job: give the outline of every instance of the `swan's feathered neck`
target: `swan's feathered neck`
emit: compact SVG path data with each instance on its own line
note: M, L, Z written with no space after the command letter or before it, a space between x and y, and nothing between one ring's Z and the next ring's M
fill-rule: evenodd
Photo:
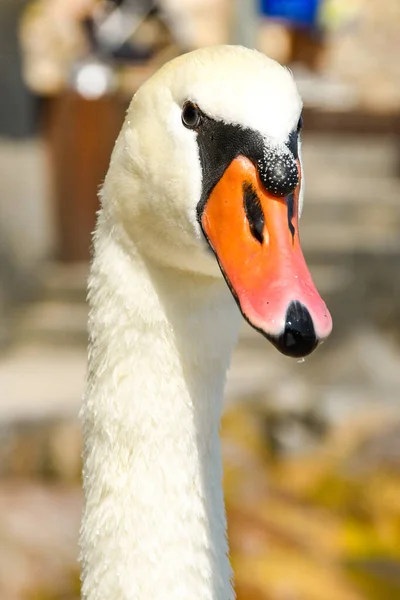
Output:
M89 284L90 318L90 347L87 391L82 413L85 440L84 463L85 508L81 536L83 568L83 597L89 600L231 600L233 596L230 581L231 573L227 555L226 524L221 483L222 473L218 432L225 375L239 325L239 315L228 289L222 280L157 266L144 258L131 243L127 246L121 233L101 214L95 242L95 255Z

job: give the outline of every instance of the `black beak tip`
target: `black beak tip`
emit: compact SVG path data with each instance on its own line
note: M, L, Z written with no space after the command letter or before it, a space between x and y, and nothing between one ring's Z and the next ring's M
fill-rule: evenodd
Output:
M306 307L298 301L294 301L289 306L286 314L285 329L279 336L270 337L269 339L280 352L287 356L298 358L304 357L312 353L318 345L319 341L316 335L312 319L310 314Z

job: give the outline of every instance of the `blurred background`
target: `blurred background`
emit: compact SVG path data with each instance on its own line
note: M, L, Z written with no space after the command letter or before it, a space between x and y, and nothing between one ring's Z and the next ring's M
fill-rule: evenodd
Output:
M304 100L303 150L307 187L301 230L303 248L314 278L334 317L334 332L327 343L304 362L285 358L245 325L234 357L228 383L222 433L229 532L239 600L392 600L400 597L400 363L400 2L392 0L0 0L0 600L78 600L77 538L82 498L80 483L81 434L77 418L86 366L86 325L85 284L88 268L90 240L98 204L97 193L128 103L138 86L165 61L178 54L203 45L231 42L255 47L291 67Z

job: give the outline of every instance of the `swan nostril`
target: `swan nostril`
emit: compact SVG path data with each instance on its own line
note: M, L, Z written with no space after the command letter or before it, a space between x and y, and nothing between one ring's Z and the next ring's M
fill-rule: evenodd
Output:
M318 346L318 341L311 316L307 308L298 301L294 301L289 306L286 315L285 328L282 334L271 340L274 345L285 355L298 358L306 356L312 352Z
M256 191L252 185L248 183L243 183L243 201L245 212L250 229L250 232L257 241L262 244L264 240L264 235L265 219L261 203Z

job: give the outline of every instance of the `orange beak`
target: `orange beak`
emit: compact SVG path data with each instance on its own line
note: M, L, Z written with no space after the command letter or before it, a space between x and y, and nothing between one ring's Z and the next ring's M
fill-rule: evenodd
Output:
M299 182L292 196L287 198L279 198L267 192L260 179L257 169L251 160L240 155L232 161L212 191L201 215L201 227L216 256L223 274L246 320L265 335L285 354L292 356L304 356L312 352L319 342L328 336L332 328L332 321L325 304L317 292L305 262L301 248L298 231L298 201L301 182L301 168L298 160Z

